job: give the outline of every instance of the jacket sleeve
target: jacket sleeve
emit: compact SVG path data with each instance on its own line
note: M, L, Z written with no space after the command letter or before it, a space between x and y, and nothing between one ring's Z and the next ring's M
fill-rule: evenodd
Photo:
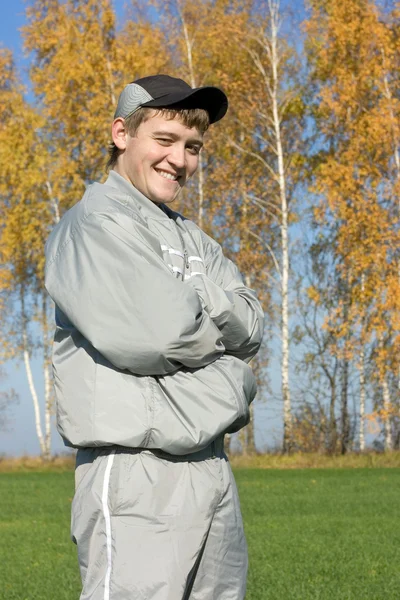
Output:
M191 368L199 368L211 363L223 354L224 350L219 329L202 307L197 292L173 277L169 269L147 238L150 234L145 226L136 223L131 227L123 226L112 213L88 215L83 223L61 248L50 241L46 249L47 259L45 285L51 297L75 328L107 359L116 367L140 375L165 375L174 372L183 366ZM52 256L51 250L52 244L57 248Z
M264 324L264 316L262 308L253 290L244 285L240 272L233 262L224 256L221 247L214 241L212 248L204 254L209 257L206 263L207 274L197 274L188 279L188 284L196 290L202 302L204 310L208 313L223 335L222 340L227 353L243 360L249 361L257 353L262 340Z

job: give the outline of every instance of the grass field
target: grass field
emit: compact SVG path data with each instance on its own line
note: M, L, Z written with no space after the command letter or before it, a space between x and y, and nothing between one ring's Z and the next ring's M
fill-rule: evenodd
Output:
M249 547L250 565L247 600L397 600L400 596L400 471L396 469L337 469L271 470L239 468L236 473ZM78 600L80 585L74 545L69 541L69 513L73 490L73 474L69 472L0 472L0 600Z

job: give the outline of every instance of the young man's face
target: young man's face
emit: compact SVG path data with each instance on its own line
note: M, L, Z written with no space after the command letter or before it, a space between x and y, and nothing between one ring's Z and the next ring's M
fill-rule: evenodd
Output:
M186 182L196 172L203 137L196 128L187 128L177 117L172 120L168 120L161 116L153 116L140 125L134 138L126 134L125 143L125 150L119 157L115 170L130 182L149 199L156 203L169 203L175 199Z

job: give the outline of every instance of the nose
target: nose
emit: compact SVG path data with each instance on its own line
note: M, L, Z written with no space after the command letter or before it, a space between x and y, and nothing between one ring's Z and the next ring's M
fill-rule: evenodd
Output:
M185 166L185 149L184 145L179 143L175 143L170 147L170 151L168 156L168 160L175 168L179 169L183 169Z

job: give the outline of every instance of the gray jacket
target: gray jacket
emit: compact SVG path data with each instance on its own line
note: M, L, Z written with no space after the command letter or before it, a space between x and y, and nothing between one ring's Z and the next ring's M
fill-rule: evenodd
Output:
M247 363L260 347L263 329L263 313L253 291L245 287L237 268L223 254L219 245L191 222L164 206L156 206L116 172L111 171L106 183L89 186L82 200L67 212L51 234L46 246L46 288L56 304L56 328L53 356L58 428L67 445L78 447L117 445L155 449L178 455L196 451L206 446L223 433L237 431L249 421L249 405L256 393L255 377Z

